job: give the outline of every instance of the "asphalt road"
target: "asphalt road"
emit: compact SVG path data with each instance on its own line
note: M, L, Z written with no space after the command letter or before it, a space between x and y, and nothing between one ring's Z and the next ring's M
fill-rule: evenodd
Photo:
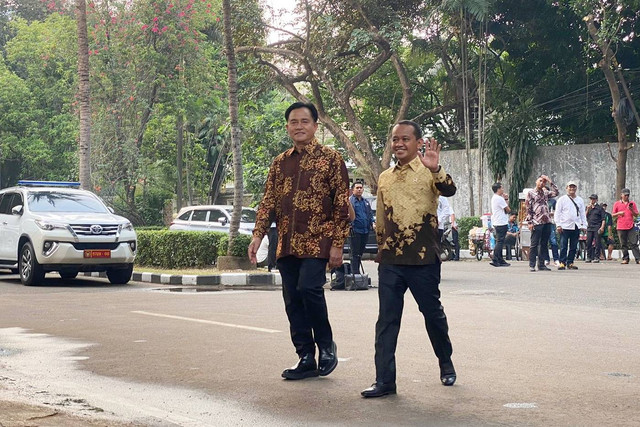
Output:
M296 363L280 291L257 290L202 292L169 292L167 286L136 283L116 287L101 279L49 280L45 286L23 287L16 276L0 274L0 401L22 400L61 409L93 422L107 416L109 421L145 425L223 426L232 425L349 425L425 425L640 426L640 266L606 262L595 264L578 263L579 271L529 272L525 261L506 268L492 268L487 260L443 263L442 301L448 316L458 378L455 387L440 386L437 363L416 305L408 292L397 354L398 395L365 401L358 393L374 381L373 344L378 302L376 290L326 292L340 363L329 377L297 381L282 381L280 371ZM377 283L374 263L366 262L365 267Z

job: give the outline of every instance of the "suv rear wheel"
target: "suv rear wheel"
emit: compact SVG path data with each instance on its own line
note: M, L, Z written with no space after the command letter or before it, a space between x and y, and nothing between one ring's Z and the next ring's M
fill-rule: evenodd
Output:
M30 242L26 242L21 249L19 259L19 271L21 282L26 286L31 286L39 284L44 278L45 273L42 267L38 262L36 256L33 246Z
M131 278L133 271L133 263L122 269L109 269L106 273L109 280L111 284L126 284Z

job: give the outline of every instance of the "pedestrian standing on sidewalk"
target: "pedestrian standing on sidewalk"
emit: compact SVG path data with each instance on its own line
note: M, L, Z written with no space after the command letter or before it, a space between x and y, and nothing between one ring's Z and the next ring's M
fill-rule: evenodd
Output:
M495 232L495 238L496 242L493 254L493 259L489 264L495 267L507 267L511 265L505 261L503 257L503 252L504 242L508 227L509 218L508 216L510 209L507 203L503 187L500 182L497 182L492 185L492 189L494 193L491 200L492 212L491 222Z
M577 184L571 180L567 185L566 190L568 192L557 200L555 214L555 220L557 231L560 236L560 264L557 270L563 270L568 269L577 270L578 268L574 263L579 239L580 231L586 229L587 222L585 214L585 208L583 199L577 195Z
M543 271L551 271L545 264L545 260L548 256L543 252L548 252L548 243L552 224L548 206L548 199L558 195L558 187L545 175L540 175L536 181L536 187L527 194L525 202L526 214L525 220L531 232L531 241L529 255L529 266L531 272L535 272L536 262L538 260L538 270ZM545 188L548 182L550 189Z
M447 197L455 195L456 189L452 179L439 164L441 146L433 138L423 141L419 124L403 119L392 128L392 149L397 160L396 165L381 173L378 182L376 220L376 230L378 245L379 313L376 325L375 352L376 382L361 392L362 397L373 398L396 393L396 361L395 354L400 328L406 290L410 289L424 318L429 338L439 362L441 383L446 386L452 386L456 380L456 373L451 359L452 347L449 339L447 318L441 304L439 287L441 271L440 248L438 233L437 207L439 194ZM426 148L423 155L418 152L424 143Z
M601 244L601 240L600 236L604 233L606 216L604 211L598 203L598 197L595 193L590 195L590 204L586 207L587 229L586 245L588 257L585 261L587 263L591 262L596 263L600 262Z
M616 221L618 234L622 250L623 259L621 264L629 264L629 249L633 252L636 264L640 264L640 252L637 241L637 233L634 228L634 219L639 213L637 204L630 200L630 191L627 187L621 190L621 199L616 202L613 207L612 216Z
M605 213L605 229L602 235L602 241L603 247L602 254L605 255L605 247L607 251L606 260L612 260L612 255L615 241L614 241L612 228L613 224L613 219L611 214L607 210L608 204L603 202L601 205Z
M337 351L329 321L323 287L326 281L327 264L332 268L342 265L343 246L349 231L349 183L346 165L338 152L321 144L315 137L318 126L318 113L315 105L296 102L285 111L286 130L293 142L293 147L277 156L271 166L266 183L265 193L258 209L253 238L248 250L250 260L255 263L257 250L272 221L276 219L279 236L277 267L282 278L282 289L286 312L289 320L291 338L299 359L297 365L283 371L282 377L290 380L329 375L338 364ZM316 346L319 351L318 363L315 359Z
M355 213L355 218L352 223L351 243L352 255L352 269L355 274L359 274L361 270L361 259L365 249L374 220L372 210L369 201L362 197L364 189L362 182L355 182L352 186L352 194L349 199Z

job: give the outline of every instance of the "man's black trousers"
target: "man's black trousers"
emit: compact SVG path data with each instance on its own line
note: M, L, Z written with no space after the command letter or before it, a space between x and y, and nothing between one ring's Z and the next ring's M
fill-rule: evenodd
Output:
M536 257L538 260L538 266L544 266L545 261L548 257L548 245L552 224L550 223L536 225L534 226L531 234L531 240L529 256L529 266L533 269L536 265Z
M299 258L292 256L288 256L278 259L277 264L283 283L282 288L285 307L290 325L291 339L298 355L315 354L316 343L319 348L330 348L333 340L331 327L329 321L323 286L326 281L326 272L327 259L307 258Z
M380 264L378 269L379 279L379 314L376 326L375 353L376 379L377 383L395 383L396 377L395 353L400 326L404 303L404 294L408 288L417 302L419 309L424 317L428 335L435 353L441 364L451 362L452 346L449 338L447 318L440 302L440 295L439 286L441 264L418 266L411 266Z
M352 270L356 275L360 273L361 258L365 250L369 235L361 233L354 232L351 234Z

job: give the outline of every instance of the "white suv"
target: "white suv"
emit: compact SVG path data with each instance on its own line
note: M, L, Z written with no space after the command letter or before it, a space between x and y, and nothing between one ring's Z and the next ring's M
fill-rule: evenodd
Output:
M126 284L131 278L137 245L136 233L128 219L116 215L94 193L77 188L79 183L64 183L29 181L20 181L18 186L0 190L0 268L8 268L19 274L23 285L35 285L42 281L46 272L56 271L65 279L75 278L79 272L104 271L112 284Z

